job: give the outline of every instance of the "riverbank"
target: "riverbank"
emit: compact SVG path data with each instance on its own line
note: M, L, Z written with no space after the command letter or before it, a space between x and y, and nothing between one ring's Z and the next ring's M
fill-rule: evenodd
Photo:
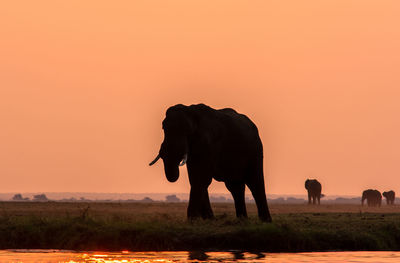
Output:
M28 204L7 202L0 205L0 249L15 249L19 248L44 249L137 251L174 250L238 250L276 252L320 251L343 250L400 250L400 215L398 207L367 208L355 205L337 206L333 205L316 207L307 205L271 206L273 224L261 223L256 216L256 207L252 204L248 204L250 220L239 220L234 217L234 207L230 204L214 204L216 219L188 222L185 217L187 204L159 203L152 204L46 203L32 203Z

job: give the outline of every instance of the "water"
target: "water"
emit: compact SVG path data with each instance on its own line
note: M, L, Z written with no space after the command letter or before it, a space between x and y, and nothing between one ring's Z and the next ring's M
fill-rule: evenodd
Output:
M297 263L317 262L330 263L348 262L357 263L389 263L400 262L400 252L321 252L299 253L259 253L237 252L209 252L205 253L201 252L132 252L124 251L115 253L105 252L80 252L52 250L0 250L0 262L22 262L26 263L41 262L51 263L60 262L76 263L80 262L101 263L137 262L156 263L172 262L176 263L187 262L197 262L201 261L208 262L240 262Z

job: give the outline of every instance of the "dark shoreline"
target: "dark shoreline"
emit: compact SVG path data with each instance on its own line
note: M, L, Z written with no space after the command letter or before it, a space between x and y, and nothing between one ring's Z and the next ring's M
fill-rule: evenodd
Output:
M231 250L265 252L304 252L327 251L400 251L400 219L398 215L392 215L397 219L387 223L375 222L382 215L368 214L363 217L369 224L354 228L350 227L345 223L340 225L324 224L313 226L313 215L303 214L297 217L307 218L303 225L275 223L269 224L259 222L255 217L248 220L237 220L233 218L223 218L205 221L201 220L193 223L185 222L174 222L161 223L156 221L130 222L115 219L111 221L94 219L89 217L61 218L55 218L51 219L34 217L0 218L0 249L46 249L119 251L123 250L134 251L227 251Z

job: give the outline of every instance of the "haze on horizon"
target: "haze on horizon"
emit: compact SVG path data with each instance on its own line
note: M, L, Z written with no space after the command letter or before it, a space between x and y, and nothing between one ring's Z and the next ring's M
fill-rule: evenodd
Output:
M304 184L305 178L316 178L323 183L323 193L331 195L358 195L367 188L400 190L400 102L400 21L398 1L341 0L331 1L310 0L306 1L159 1L46 1L5 1L0 10L0 178L0 192L189 192L186 172L175 184L168 183L164 176L161 162L151 168L147 166L157 153L163 138L161 122L168 107L175 104L204 103L216 108L231 107L249 116L258 126L264 146L266 190L270 194L305 194ZM211 184L211 192L226 192L223 183Z

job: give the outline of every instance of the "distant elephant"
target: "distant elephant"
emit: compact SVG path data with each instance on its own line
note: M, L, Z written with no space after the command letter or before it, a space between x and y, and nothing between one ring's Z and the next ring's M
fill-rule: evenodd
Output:
M362 205L364 205L364 201L367 200L367 205L372 207L373 206L381 206L382 199L382 195L381 194L378 190L369 189L364 191L363 190L362 199Z
M386 192L383 192L382 196L383 195L386 199L387 205L394 205L395 197L395 192L391 190Z
M308 193L308 204L311 204L311 199L313 200L313 204L316 204L316 199L318 202L319 205L320 203L320 198L322 197L321 192L322 188L320 182L319 182L315 179L307 179L305 182L305 188L307 189Z
M179 176L179 165L187 164L188 176L191 187L187 214L188 218L213 218L213 213L209 199L208 188L213 179L224 182L234 199L237 217L247 217L245 202L245 186L247 185L253 195L257 206L259 218L264 221L271 222L271 218L267 202L265 191L263 169L263 146L256 126L248 117L229 108L217 110L203 104L187 106L180 104L167 108L165 120L161 123L164 131L164 140L161 145L158 156L149 164L153 165L160 157L163 161L165 174L169 182L175 182Z

